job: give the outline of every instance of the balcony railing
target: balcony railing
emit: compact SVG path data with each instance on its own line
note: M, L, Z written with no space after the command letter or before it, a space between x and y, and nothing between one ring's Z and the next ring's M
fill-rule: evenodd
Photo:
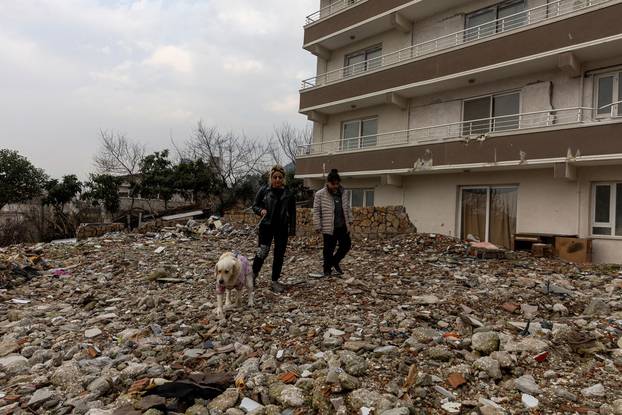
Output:
M543 22L615 0L558 0L548 4L529 9L512 15L427 41L368 60L327 72L302 81L302 90L333 83L368 72L416 60L440 51L464 45L502 33L508 32L519 28Z
M466 141L477 140L484 140L490 136L501 133L525 131L533 129L550 128L567 125L580 124L591 122L598 123L596 116L597 109L581 107L532 112L459 122L380 134L363 136L345 139L319 142L300 146L298 150L298 155L304 157L318 154L348 152L370 149L421 144L439 143L461 139ZM621 102L605 105L611 109L609 114L611 118L622 118L622 111L619 110Z
M306 25L313 23L326 18L338 12L358 4L367 0L337 0L331 2L326 6L315 12L306 17Z

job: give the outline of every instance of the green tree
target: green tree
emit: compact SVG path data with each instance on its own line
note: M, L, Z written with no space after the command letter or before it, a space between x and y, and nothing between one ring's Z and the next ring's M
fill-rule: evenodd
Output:
M90 180L85 185L86 190L82 195L82 199L90 201L94 206L103 205L106 210L111 213L117 213L120 207L119 187L122 182L122 177L114 176L107 174L90 174Z
M48 205L57 206L61 208L65 205L70 202L79 194L82 189L82 184L78 179L76 175L67 175L62 177L62 181L55 179L51 179L46 182L44 186L47 194L43 201L44 204Z
M52 206L54 210L54 216L50 223L55 233L55 236L64 237L75 234L77 223L73 223L70 217L64 211L64 207L78 195L82 189L82 184L78 179L76 175L65 175L60 182L58 179L51 179L46 182L44 186L46 192L46 196L42 201L44 205Z
M6 149L0 149L0 210L7 204L24 202L41 195L46 176L43 170L34 167L29 160L14 151Z
M196 204L200 197L208 195L215 190L216 184L213 170L201 159L195 160L183 160L174 167L173 177L174 179L174 188L181 193L186 200L193 198Z
M168 159L169 153L168 149L163 151L154 153L144 157L140 164L141 182L141 196L149 198L161 198L165 203L165 208L175 192L174 173L171 161Z

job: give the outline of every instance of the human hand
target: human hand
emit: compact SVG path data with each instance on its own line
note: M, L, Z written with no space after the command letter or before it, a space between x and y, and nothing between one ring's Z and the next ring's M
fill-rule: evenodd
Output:
M266 209L262 209L260 212L260 215L263 217L267 215L267 211Z

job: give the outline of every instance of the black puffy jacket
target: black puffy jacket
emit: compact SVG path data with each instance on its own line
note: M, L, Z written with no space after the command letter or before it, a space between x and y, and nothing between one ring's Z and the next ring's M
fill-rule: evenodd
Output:
M296 232L296 207L294 195L285 187L279 198L270 186L265 185L261 188L257 194L252 209L257 215L261 215L261 210L266 209L267 213L260 223L260 226L271 226L275 221L282 226L287 226L288 235L293 236Z

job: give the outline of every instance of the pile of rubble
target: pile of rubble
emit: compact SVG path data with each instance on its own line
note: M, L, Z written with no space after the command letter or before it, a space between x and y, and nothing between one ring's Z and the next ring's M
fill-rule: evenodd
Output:
M0 413L152 414L375 414L396 415L442 413L456 414L551 413L622 414L622 274L617 267L579 267L564 262L514 253L502 259L483 260L468 255L465 243L437 235L405 235L388 240L358 242L344 264L344 278L312 279L307 274L320 268L320 238L295 238L289 245L283 280L290 288L285 295L277 295L268 290L269 263L259 279L255 308L228 309L225 321L215 318L214 264L222 252L236 249L251 257L256 245L253 228L197 232L201 224L189 224L142 235L119 233L63 245L41 244L36 248L55 271L44 270L21 285L0 291ZM2 255L14 254L26 247L9 247Z

